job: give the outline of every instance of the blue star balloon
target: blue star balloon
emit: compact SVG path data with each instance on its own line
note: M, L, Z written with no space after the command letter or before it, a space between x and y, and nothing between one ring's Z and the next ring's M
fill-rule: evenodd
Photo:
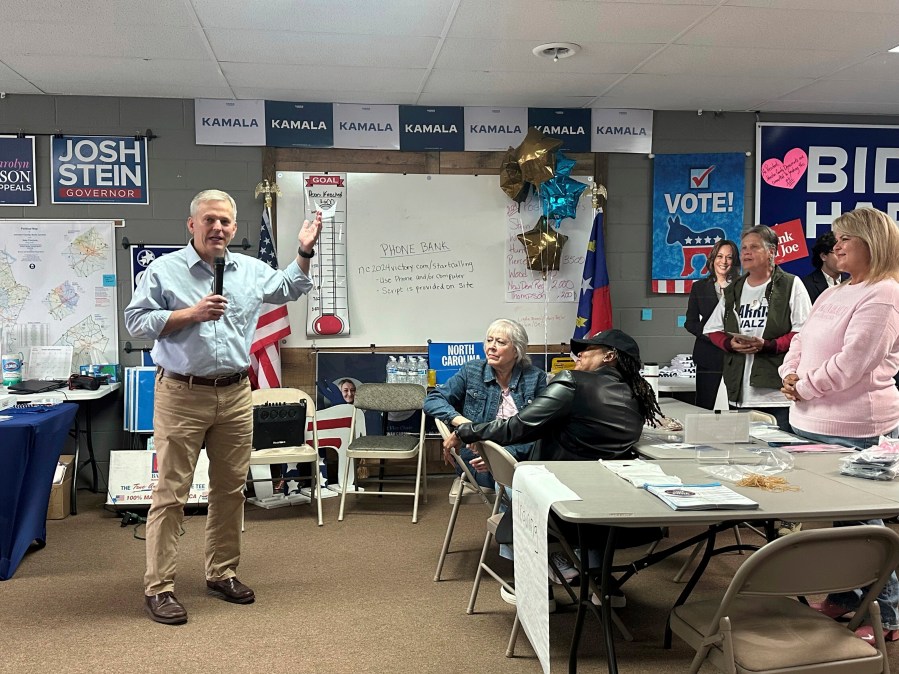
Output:
M564 175L556 174L553 178L542 183L539 188L542 204L543 213L547 218L559 221L565 218L575 218L580 197L587 185Z
M555 174L557 175L569 176L571 171L576 164L576 160L571 159L566 156L559 150L556 154L556 159Z

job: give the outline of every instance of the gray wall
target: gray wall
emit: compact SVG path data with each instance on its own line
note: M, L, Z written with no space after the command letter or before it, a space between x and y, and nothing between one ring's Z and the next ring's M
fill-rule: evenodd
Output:
M126 225L117 231L118 243L126 235L131 242L179 244L190 239L185 225L190 198L201 189L215 187L228 191L237 199L240 227L238 239L246 236L256 249L260 208L252 189L261 180L262 148L195 146L193 100L32 96L10 95L0 101L0 133L40 134L37 144L37 169L40 176L39 206L32 208L0 207L0 218L124 218ZM685 312L686 296L650 294L652 160L644 155L612 154L609 162L606 242L615 324L638 338L645 361L668 361L674 354L692 351L692 337L677 325L677 317ZM158 137L149 144L150 206L51 206L49 184L49 133L134 135L150 128ZM755 113L658 112L654 116L653 150L656 154L699 152L752 152L746 163L746 204L744 224L754 224ZM110 449L127 447L128 438L122 431L121 398L95 404L95 445L100 462L106 463ZM899 124L899 117L836 117L768 114L757 121L881 124ZM130 299L128 252L118 246L119 306L124 307ZM137 354L122 354L123 365L138 364ZM641 321L642 308L653 309L652 321ZM120 347L130 339L119 322Z
M119 308L126 306L131 297L129 252L119 245L125 236L133 243L184 244L191 238L186 227L190 199L201 189L216 188L229 192L237 201L239 228L235 243L246 236L254 247L247 253L255 255L262 203L254 199L254 188L261 180L262 148L195 146L193 100L7 95L0 103L0 133L22 132L37 135L36 156L39 190L37 207L0 207L0 218L107 219L124 219L126 225L116 230ZM52 205L49 181L49 136L54 133L73 134L130 135L145 133L148 128L158 137L148 143L150 197L148 206L115 205ZM120 392L93 403L94 422L93 433L95 451L104 473L110 449L128 448L130 439L122 430L122 401ZM124 342L131 341L120 318L118 330L122 365L139 365L139 353L124 354ZM84 469L80 474L82 486L90 472ZM134 346L151 345L134 340Z

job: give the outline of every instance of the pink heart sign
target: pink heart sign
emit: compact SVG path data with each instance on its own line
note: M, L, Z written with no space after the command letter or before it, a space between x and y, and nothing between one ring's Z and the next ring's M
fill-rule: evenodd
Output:
M761 167L761 178L771 186L788 189L793 189L806 171L808 166L808 157L805 151L800 148L794 148L786 153L783 161L773 158L766 160Z

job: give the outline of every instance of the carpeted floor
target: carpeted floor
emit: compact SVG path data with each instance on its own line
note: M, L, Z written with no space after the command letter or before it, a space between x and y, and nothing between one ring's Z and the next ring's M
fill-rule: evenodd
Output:
M413 526L409 499L388 498L350 501L345 522L337 522L338 498L325 500L325 526L317 528L312 507L298 506L267 511L248 505L239 578L255 589L258 601L245 607L227 603L206 594L203 572L203 513L188 518L184 525L176 593L191 617L185 626L165 626L151 622L142 609L143 541L134 538L135 527L121 528L119 519L102 508L100 496L80 493L81 514L48 524L47 547L26 556L13 579L0 584L0 673L159 672L310 672L319 673L505 672L538 673L541 668L523 633L512 660L504 657L514 609L500 600L497 583L485 579L474 616L465 613L488 512L482 504L463 505L442 582L432 581L450 510L447 497L449 480L432 480L432 497ZM693 653L676 639L672 651L661 647L665 617L682 586L671 581L687 554L681 553L637 575L626 587L628 606L619 613L636 638L634 642L617 641L621 674L686 672ZM575 612L568 607L550 618L553 672L567 671L567 649ZM733 555L714 559L694 596L699 597L720 592L744 557ZM595 620L589 616L579 672L607 672ZM899 643L890 646L892 668L899 670Z

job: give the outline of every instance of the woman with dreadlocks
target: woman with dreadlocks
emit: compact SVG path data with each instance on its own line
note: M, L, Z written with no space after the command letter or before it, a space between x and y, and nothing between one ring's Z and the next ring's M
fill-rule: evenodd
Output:
M653 389L639 373L641 363L638 345L632 337L617 329L610 329L587 338L571 340L571 354L577 360L574 370L560 372L529 405L511 418L483 423L463 424L454 431L465 444L486 439L502 445L536 441L529 458L535 461L575 461L632 458L636 456L632 447L640 438L644 424L655 425L657 416L662 417ZM609 531L607 527L584 525L581 533L589 551L586 568L596 568ZM624 528L615 540L615 548L627 548L650 543L662 538L661 528ZM577 527L552 515L559 531L569 542L578 540ZM624 595L613 587L611 607L625 606ZM510 508L505 517L507 537L512 532ZM495 535L500 542L501 531L504 527L502 522ZM513 604L504 589L503 598ZM554 604L550 585L550 608Z
M585 460L631 458L635 456L632 447L640 437L645 422L655 426L656 417L661 415L653 390L638 372L641 366L639 348L634 339L620 330L610 329L584 339L572 339L570 352L577 361L573 371L563 371L525 408L512 418L458 426L455 432L464 443L489 440L501 445L537 441L529 458L536 461Z

